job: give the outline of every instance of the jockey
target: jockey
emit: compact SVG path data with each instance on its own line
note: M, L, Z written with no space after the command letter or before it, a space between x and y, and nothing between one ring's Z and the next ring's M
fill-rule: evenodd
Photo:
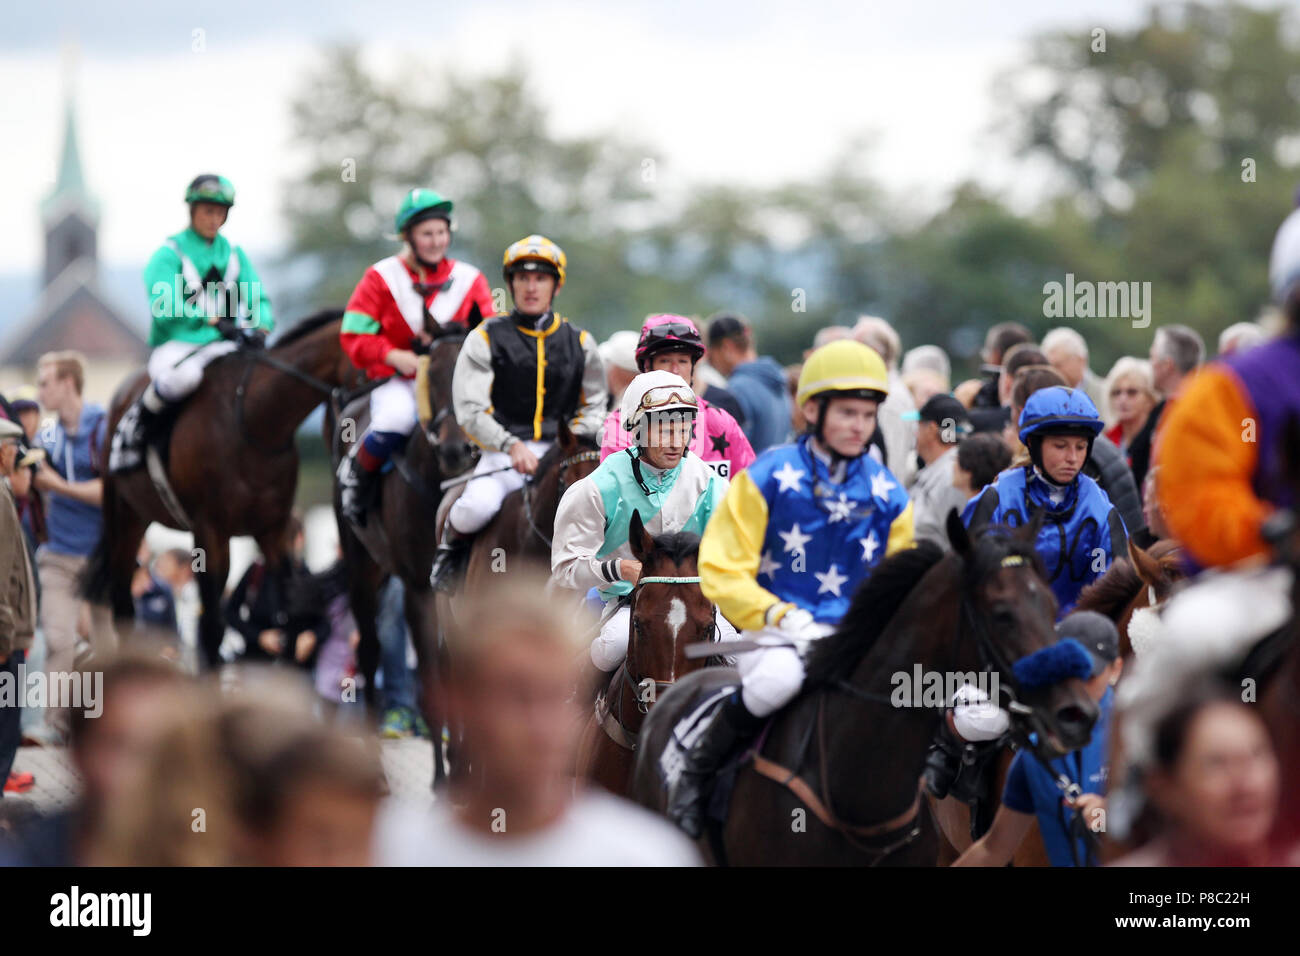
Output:
M685 766L670 790L667 812L690 836L700 835L704 787L714 771L761 722L796 696L804 680L803 652L811 641L829 634L848 608L854 590L884 556L913 545L913 509L906 493L891 471L865 453L876 426L875 411L888 392L886 367L877 352L854 340L836 340L814 351L802 367L796 397L808 431L794 443L769 449L736 478L703 535L699 564L704 594L749 637L771 639L784 643L738 655L742 687L724 701L686 756Z
M485 276L474 266L445 256L452 237L452 201L429 189L414 188L404 197L395 218L395 230L406 241L402 252L369 266L348 302L340 335L341 345L354 364L373 378L388 378L370 394L370 428L338 467L342 512L361 525L379 472L394 451L404 445L418 418L414 382L418 361L412 345L429 342L428 330L453 321L466 326L495 312Z
M235 187L224 177L203 173L188 185L184 198L189 207L190 227L168 238L150 259L143 276L151 301L152 324L148 343L153 349L147 368L151 383L124 415L112 444L110 471L121 472L139 466L145 442L158 421L168 410L198 388L207 364L238 347L231 337L236 327L247 342L256 345L274 328L270 301L246 253L219 234L235 201Z
M1192 378L1162 418L1156 447L1156 463L1160 469L1157 494L1172 535L1184 543L1196 562L1206 567L1226 565L1271 553L1261 533L1266 521L1280 508L1300 505L1287 486L1284 439L1288 417L1300 418L1300 281L1300 210L1291 213L1279 228L1272 249L1269 272L1272 295L1286 315L1287 327L1277 338L1210 364Z
M551 567L557 584L576 589L598 588L607 607L599 634L591 645L591 662L603 675L614 671L627 655L630 607L622 600L632 591L642 570L629 545L629 522L634 511L639 513L647 532L652 535L682 532L701 534L725 494L729 484L691 450L691 433L704 407L688 384L673 372L658 370L639 374L626 389L618 415L623 430L631 435L632 446L605 459L596 471L574 484L564 496L556 514ZM734 638L734 629L722 618L718 622L723 635Z
M696 363L704 355L705 347L695 324L685 316L661 314L649 317L643 324L635 354L638 371L667 370L692 383ZM706 462L723 478L731 479L754 460L754 451L739 425L729 413L697 396L700 411L690 449L697 457ZM632 437L624 427L620 411L615 409L606 418L602 434L601 459L630 446Z
M492 520L508 493L521 488L557 435L559 419L566 419L574 436L594 440L603 419L606 400L606 381L595 338L552 310L553 301L564 284L567 261L562 249L544 236L531 235L508 246L503 258L503 275L515 305L510 313L484 322L467 339L458 358L453 377L453 404L457 420L470 439L484 449L471 480L449 510L431 575L431 585L444 592L454 587L454 570L475 534Z
M1024 525L1040 510L1044 519L1035 548L1042 559L1059 606L1058 620L1071 611L1082 589L1104 574L1115 557L1127 554L1127 534L1121 517L1099 485L1081 471L1103 426L1095 406L1083 390L1054 386L1035 391L1027 400L1019 419L1019 436L1030 452L1031 464L1003 472L966 506L961 518L968 527L979 530L991 524Z

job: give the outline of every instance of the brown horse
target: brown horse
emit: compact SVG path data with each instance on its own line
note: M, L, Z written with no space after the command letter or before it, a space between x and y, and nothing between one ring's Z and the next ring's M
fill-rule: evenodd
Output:
M899 707L889 688L918 669L948 677L984 670L996 675L1019 733L1033 729L1057 751L1066 752L1085 743L1098 710L1080 681L1073 679L1029 692L1017 686L1011 662L1054 644L1055 601L1034 548L1038 522L1008 533L987 533L974 542L953 513L946 526L954 550L946 554L929 542L884 560L859 590L835 633L819 641L808 664L805 691L772 719L736 776L727 818L702 848L714 861L745 865L934 865L938 840L919 790L924 758L944 709L913 699ZM643 726L631 795L646 806L662 811L666 797L659 765L679 720L705 697L737 682L728 668L707 668L680 681L661 698Z
M444 780L443 718L435 705L440 661L438 614L428 576L438 541L432 530L442 496L441 481L464 471L474 463L471 447L452 410L451 390L454 367L467 333L465 325L449 324L432 330L426 356L416 382L422 419L403 449L393 454L393 469L379 479L379 498L361 529L342 515L337 481L334 502L342 549L349 576L349 597L360 637L357 654L367 704L374 715L378 708L375 678L381 651L377 628L378 590L386 575L395 574L404 582L404 615L417 655L421 710L433 736L435 784ZM326 426L336 464L362 438L369 423L368 397L362 396L332 415Z
M579 745L578 774L623 797L630 786L637 740L642 723L658 695L678 679L706 664L706 660L686 658L685 651L690 643L716 640L716 610L701 592L697 565L699 537L691 532L679 532L652 537L645 530L638 511L633 513L628 539L634 556L642 565L642 574L630 596L629 640L626 660L615 672L587 722Z
M1092 610L1109 617L1115 624L1119 634L1121 655L1128 659L1133 653L1129 633L1129 624L1136 612L1144 608L1158 608L1171 595L1177 584L1185 579L1184 552L1179 543L1171 539L1162 539L1145 551L1129 539L1127 557L1116 560L1101 578L1083 589L1076 604L1075 611Z
M289 544L285 537L298 479L299 455L293 438L300 423L334 390L356 380L357 373L339 345L342 312L330 309L310 316L285 332L270 349L242 349L217 359L205 369L203 382L178 411L171 434L166 465L168 481L183 514L178 515L161 499L146 469L111 476L106 467L108 441L104 450L101 536L83 577L83 593L91 601L111 603L120 633L130 628L135 614L130 588L139 543L151 521L194 533L196 569L202 604L199 633L203 662L216 667L225 626L220 603L229 572L229 538L239 535L253 535L273 574L284 568ZM117 390L110 405L109 434L150 380L143 370L130 377Z
M1120 654L1127 659L1132 655L1128 626L1135 612L1143 608L1158 608L1185 577L1182 548L1176 541L1162 540L1145 550L1128 539L1129 558L1116 560L1102 577L1082 591L1075 610L1093 610L1111 618L1116 624L1120 639ZM954 860L971 845L971 807L950 795L942 800L929 799L942 835L941 862ZM982 799L986 812L981 815L989 822L998 809L1005 777L1015 753L1005 746L995 758L995 765L985 778L986 786ZM1036 825L1016 853L1013 861L1016 866L1046 866L1051 865Z

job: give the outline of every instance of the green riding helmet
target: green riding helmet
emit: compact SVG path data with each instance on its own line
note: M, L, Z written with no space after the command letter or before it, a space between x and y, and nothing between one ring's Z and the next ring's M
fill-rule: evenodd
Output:
M395 218L395 225L397 234L404 234L407 229L429 218L441 218L447 221L450 227L453 208L453 202L443 197L437 191L417 187L410 190L403 199Z
M185 196L185 203L190 204L201 202L213 203L232 208L235 203L235 190L233 184L225 177L214 174L201 174L192 181L187 188Z

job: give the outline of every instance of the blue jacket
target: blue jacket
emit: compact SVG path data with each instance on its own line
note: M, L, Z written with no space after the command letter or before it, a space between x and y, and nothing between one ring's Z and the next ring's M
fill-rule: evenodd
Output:
M1037 816L1045 847L1053 866L1073 867L1075 859L1070 850L1070 819L1075 813L1061 802L1064 796L1053 777L1032 753L1021 749L1014 757L1005 782L1002 803L1012 810ZM1084 792L1102 795L1106 794L1109 724L1113 701L1113 692L1109 687L1099 703L1099 715L1088 743L1080 749L1050 762L1055 773L1063 773ZM1087 859L1084 841L1075 839L1076 853L1081 865ZM1083 824L1091 826L1094 821L1085 819Z
M774 603L789 602L809 611L817 622L835 625L848 609L856 588L885 556L914 544L912 505L900 482L882 465L865 454L847 462L842 483L830 482L827 465L813 456L806 434L793 444L770 449L736 477L720 507L712 515L701 541L699 562L702 591L738 629L761 630L766 612Z
M1071 611L1082 589L1104 574L1116 556L1125 556L1127 549L1127 533L1121 517L1099 485L1082 473L1068 486L1065 498L1060 504L1053 504L1049 497L1050 486L1029 466L1004 471L966 506L961 518L968 528L978 529L993 524L1020 526L1031 520L1033 511L1044 510L1045 517L1037 538L1036 549L1045 564L1049 580L1060 607L1058 619Z
M51 426L44 427L37 433L51 467L68 482L83 482L100 477L98 457L105 448L107 415L101 406L85 403L83 407L75 436L69 438L60 420L56 418ZM79 502L66 496L52 493L49 497L47 519L48 541L45 546L55 553L87 557L95 547L100 533L101 511L99 507Z
M744 431L756 455L768 448L786 442L791 430L792 410L784 372L781 366L770 357L764 356L754 361L737 366L727 382L727 388L737 400L744 414Z

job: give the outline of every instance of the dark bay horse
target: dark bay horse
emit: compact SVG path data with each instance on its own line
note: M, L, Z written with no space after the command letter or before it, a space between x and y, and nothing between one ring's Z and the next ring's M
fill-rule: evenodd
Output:
M1127 659L1133 655L1128 626L1136 611L1146 608L1158 609L1185 577L1182 548L1175 540L1162 540L1145 550L1128 539L1128 557L1116 560L1102 577L1082 591L1075 610L1094 610L1115 622L1119 634L1121 655ZM941 860L948 863L971 846L970 806L950 795L942 800L929 799L942 836ZM986 776L983 803L987 809L981 818L990 822L999 805L1005 777L1015 753L1005 746L996 757L996 764ZM1013 858L1015 866L1050 866L1040 834L1035 826Z
M631 518L629 541L634 556L642 565L641 577L631 595L627 659L614 673L588 719L580 741L577 766L579 776L594 781L619 796L625 796L631 783L636 743L644 719L659 694L681 678L707 664L707 659L687 659L685 652L689 643L716 640L716 610L700 589L697 562L700 536L685 531L652 537L644 528L638 511Z
M442 498L441 481L464 471L474 463L471 448L453 413L451 392L454 367L468 331L465 326L452 323L433 330L416 382L420 421L404 448L392 456L393 468L379 480L379 498L361 529L342 515L336 481L334 503L344 557L349 575L349 598L360 636L357 654L359 672L363 675L365 699L373 715L378 707L375 678L381 654L377 628L378 590L386 575L395 574L404 582L404 615L417 655L421 708L433 738L435 783L444 780L443 719L436 705L440 657L438 615L428 575L438 543L433 528ZM326 424L335 463L364 435L369 423L368 396L353 401Z
M299 458L293 435L305 417L335 389L356 381L357 373L339 345L342 311L326 310L298 322L267 349L242 349L215 360L206 368L201 385L179 408L170 437L167 467L168 482L191 527L187 529L159 495L145 468L117 476L107 473L108 440L102 453L103 491L101 536L83 577L83 594L95 603L111 603L120 634L133 625L134 607L130 589L139 544L151 521L194 533L196 571L202 604L199 632L202 661L216 667L225 626L220 603L229 572L229 538L239 535L254 536L269 568L278 573L284 566L290 545L285 536L298 480ZM110 437L123 413L148 384L147 374L141 370L120 385L110 404L108 430Z
M945 706L895 706L890 687L917 670L948 675L983 671L995 675L1019 733L1031 728L1058 753L1075 749L1087 740L1098 709L1079 680L1071 679L1027 693L1017 685L1011 662L1055 644L1054 622L1057 606L1034 548L1035 522L1017 530L988 532L973 542L954 512L946 524L954 550L946 555L932 543L905 550L883 561L859 590L835 633L820 640L809 661L804 693L770 720L757 745L761 766L747 758L735 781L725 825L701 846L713 861L742 865L935 865L938 840L919 786L925 756ZM662 812L665 796L659 761L679 719L705 695L737 681L730 668L707 668L680 681L661 698L643 726L632 791L633 799Z

